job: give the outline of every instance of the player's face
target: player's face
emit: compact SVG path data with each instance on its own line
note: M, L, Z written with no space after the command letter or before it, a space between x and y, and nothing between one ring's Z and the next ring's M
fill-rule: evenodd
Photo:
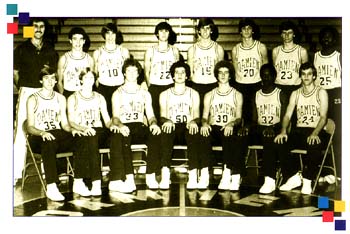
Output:
M220 69L219 67L218 74L218 82L221 83L228 83L230 78L229 69L225 67L221 67Z
M301 76L302 84L305 85L309 85L313 83L315 78L316 78L313 74L313 72L311 68L306 69L301 71Z
M74 34L71 39L70 42L72 45L72 49L75 50L82 50L83 48L83 46L85 42L85 40L82 34Z
M82 79L82 87L87 87L91 88L93 86L94 82L94 76L92 72L90 71L84 75Z
M169 35L169 31L166 29L162 29L158 31L158 37L160 41L168 41Z
M105 34L105 39L106 43L111 44L115 44L116 40L116 35L115 33L111 31L107 31Z
M46 75L42 77L42 81L41 82L43 86L43 88L49 90L53 90L54 87L56 83L56 78L55 74L49 74L51 75Z
M293 42L295 34L294 33L292 29L287 29L289 30L283 30L281 34L281 36L283 40L284 43L291 42Z
M183 67L177 67L176 69L175 67L174 76L174 81L177 83L185 83L186 79L187 79L186 72L185 68Z
M330 32L328 31L327 30L321 39L321 43L322 47L330 47L334 45L334 41L333 34Z
M42 39L43 36L45 31L45 26L44 22L40 21L35 21L37 22L33 22L34 32L34 38L37 39Z
M211 38L210 37L210 35L212 31L211 32L211 28L210 25L206 25L206 26L201 27L199 33L200 37L204 38L205 39Z
M136 82L139 75L138 70L136 66L130 66L128 67L127 67L124 74L125 78L127 81Z
M262 85L266 87L269 86L270 86L274 83L275 79L275 76L274 78L272 71L271 73L270 69L263 69L261 73Z
M253 32L253 28L249 25L242 27L241 32L242 37L247 38L253 37L252 36Z

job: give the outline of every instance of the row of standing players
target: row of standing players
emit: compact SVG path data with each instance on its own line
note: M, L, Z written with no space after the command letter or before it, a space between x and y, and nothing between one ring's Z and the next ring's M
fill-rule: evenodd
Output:
M173 95L178 95L173 84L174 80L176 85L176 74L175 69L172 75L169 68L175 62L179 60L179 51L172 45L175 41L176 35L172 30L170 25L165 22L156 25L155 34L160 42L155 46L146 51L145 60L145 76L149 92L151 96L151 100L157 100L160 93L173 86L174 87L160 98L160 104L166 105L168 111L162 112L158 102L152 101L155 117L149 124L151 132L150 136L159 136L159 124L164 132L174 137L178 135L183 136L187 129L192 130L185 135L190 157L196 158L190 161L189 181L187 185L188 188L206 188L209 181L208 162L203 155L210 155L198 151L211 149L205 147L198 149L190 147L195 145L200 146L210 134L214 140L218 139L222 140L223 145L228 136L235 137L235 139L230 139L223 152L225 168L219 188L224 189L238 190L241 178L240 175L242 168L243 157L247 142L247 132L245 127L241 128L242 113L245 122L245 126L253 125L252 112L250 107L254 106L252 100L263 100L264 94L254 99L255 93L261 87L260 66L267 62L266 47L258 41L252 38L253 33L256 26L252 20L246 19L240 21L239 27L242 37L242 43L238 44L232 51L233 64L234 68L230 68L227 62L224 67L219 61L223 58L223 52L222 47L212 40L217 38L217 32L211 19L201 19L197 27L199 39L197 43L188 50L188 65L189 63L188 75L184 63L183 65L187 78L191 78L192 82L192 88L198 91L199 97L198 103L202 106L197 109L204 111L194 118L192 112L190 117L184 117L188 115L176 114L186 110L185 100L182 100L185 104L179 104L173 108L169 108L167 101ZM127 88L129 82L123 82L127 80L126 70L122 70L118 69L125 61L129 56L127 50L116 43L116 39L118 32L114 24L108 24L101 29L102 36L105 38L106 44L94 52L93 59L83 52L82 48L86 34L81 28L73 28L69 34L70 41L73 49L61 57L58 63L58 90L67 97L71 96L75 98L68 98L68 110L71 103L76 103L72 106L77 106L77 100L84 99L78 97L84 97L83 93L83 83L80 79L76 79L79 75L82 67L94 67L99 77L96 83L97 89L105 98L108 116L113 116L113 122L120 127L112 129L115 133L117 130L120 134L114 135L124 138L110 142L122 142L125 137L130 140L127 136L135 132L144 138L148 128L142 124L140 126L132 124L126 128L123 123L136 121L143 122L143 118L131 110L140 110L141 106L137 106L137 102L133 103L135 106L125 113L119 113L122 109L126 110L124 106L120 106L114 110L113 99L112 95L118 97L116 103L132 98L123 99L130 94ZM273 58L276 70L276 83L286 94L287 98L293 90L300 88L296 84L302 80L299 77L299 71L297 71L297 79L293 78L293 73L307 57L306 51L301 47L293 43L293 33L295 30L292 23L288 22L281 29L281 35L284 41L283 46L273 49ZM339 52L334 51L334 41L336 34L330 29L324 31L320 37L325 39L320 40L327 54L331 48L333 50L330 57L335 57L337 60L330 60L329 64L325 64L319 65L326 74L320 75L315 73L316 82L319 79L319 84L330 85L336 90L339 90L338 83L341 70L339 59ZM134 190L133 176L130 172L130 164L125 162L125 157L129 154L128 150L118 146L117 149L122 150L118 157L119 161L111 160L111 166L118 169L111 174L111 182L109 186L111 190L115 190L129 192ZM158 154L152 150L149 144L148 166L147 168L146 183L151 188L161 187L166 189L169 185L168 181L169 169L169 157L159 160L153 160ZM260 121L265 121L263 125L273 125L273 128L268 127L268 130L263 130L259 133L271 133L271 129L280 128L277 119L280 119L283 114L275 112L281 108L274 109L270 105L270 116L262 109L256 113L265 113L265 117L260 117ZM220 85L219 74L224 75L226 71L221 71L217 70L216 76L214 67L215 64L226 68L230 72L226 72L229 78L235 78L235 88L227 87L220 90ZM84 178L84 168L77 173L78 178L73 186L73 190L83 195L90 194L80 178ZM71 128L83 132L77 135L95 135L94 131L90 132L85 129L91 129L85 124L80 117L80 122ZM274 176L266 172L265 183L264 182L265 189L261 188L261 192L267 193L275 189L272 183ZM212 99L217 96L218 102L223 101L228 94L232 98L226 107L217 102L217 108L205 108L206 102L208 106L213 105ZM171 147L168 146L173 144L173 138L168 142L162 143L160 148L164 151L161 155L171 155ZM155 179L155 173L159 174L159 165L163 165L161 168L162 180L159 186ZM98 194L100 191L98 184L100 180L93 180L97 185L92 188L91 194ZM43 33L44 29L40 30L40 26L46 26L40 22L35 24L39 30L34 34L39 37ZM15 74L19 75L20 71L20 63L16 63L16 55L15 58ZM277 82L278 78L283 81L292 81L291 85L284 85ZM143 72L141 66L135 65L137 69L138 79ZM196 142L199 139L191 139L195 135L202 136L198 144L192 144L192 141ZM48 194L58 194L56 189L51 190L48 185ZM195 97L197 92L193 91L189 93L186 90L185 94ZM205 93L211 91L211 98L204 98ZM69 90L69 87L79 87L80 91ZM86 56L88 63L78 64L77 61L82 62ZM170 134L175 126L175 132L179 131L181 132L174 135ZM142 95L142 100L147 100L147 92ZM117 53L123 59L116 62ZM115 116L119 114L123 114L122 120ZM319 61L328 56L322 56L321 51ZM114 92L119 86L123 87L118 92ZM323 68L325 66L333 67L333 70ZM160 121L158 125L153 124L157 119ZM202 122L206 119L208 122L208 126ZM125 145L130 147L131 142L126 142ZM86 170L89 166L85 165L85 172L94 170ZM155 140L154 144L159 145L159 140ZM79 70L78 74L74 75L74 70ZM240 106L244 101L243 107L239 112ZM249 129L258 129L257 132L261 131L259 127ZM111 143L111 151L113 151L114 145ZM200 121L199 116L203 116L203 121ZM271 115L273 112L276 116L274 119ZM81 58L73 62L77 56ZM188 121L186 125L179 123ZM82 163L86 164L86 160L81 160ZM263 163L272 167L273 164ZM247 80L254 83L245 83ZM98 173L94 176L90 175L89 177L96 177ZM86 146L81 149L86 151ZM277 98L282 102L283 98ZM131 158L127 156L127 162ZM188 111L195 109L191 107ZM148 117L150 113L145 112ZM297 58L300 61L293 61ZM328 77L333 74L335 77ZM209 119L209 112L212 116ZM199 131L200 122L202 125ZM212 124L218 127L211 127ZM266 105L263 101L261 105ZM312 115L307 117L312 119ZM162 136L162 140L167 139ZM170 116L175 117L172 120ZM204 145L210 146L210 143ZM232 154L238 154L234 157ZM197 182L197 173L199 177ZM293 51L297 51L295 55ZM278 69L282 69L281 73ZM295 184L299 184L298 180ZM51 185L55 183L47 183Z

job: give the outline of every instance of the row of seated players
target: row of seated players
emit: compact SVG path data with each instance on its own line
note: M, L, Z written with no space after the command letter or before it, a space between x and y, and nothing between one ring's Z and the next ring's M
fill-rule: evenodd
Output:
M146 182L149 189L168 189L170 182L170 169L173 144L187 144L189 167L187 189L206 189L209 184L210 155L213 143L222 145L222 150L224 168L218 189L235 191L239 190L242 176L249 138L259 140L255 143L264 144L263 157L263 172L266 180L258 192L271 194L275 189L276 162L279 161L284 178L289 179L278 189L288 191L303 184L301 192L305 194L311 194L311 181L315 177L320 160L322 146L326 139L323 129L327 119L328 96L325 90L314 84L316 71L312 63L305 63L300 67L301 87L292 93L289 101L275 84L276 72L274 66L266 64L261 67L262 88L255 94L254 122L242 124L243 95L230 85L229 81L234 75L233 63L222 60L215 65L214 73L219 85L204 96L202 117L200 119L200 100L198 92L186 85L186 80L190 75L190 67L183 61L174 62L169 71L174 81L174 86L161 93L159 100L161 117L158 122L153 112L151 95L137 83L142 67L138 61L131 58L124 62L122 69L125 79L125 83L112 94L112 103L113 118L109 116L104 97L93 89L96 75L88 68L82 71L80 75L81 89L69 96L67 102L64 96L53 90L57 81L55 71L46 66L40 73L41 89L29 97L27 104L27 114L29 139L34 151L41 152L47 181L47 197L58 202L65 199L57 187L56 152L61 151L74 151L74 163L75 177L73 185L73 192L85 196L101 196L101 171L99 157L99 138L108 128L110 155L110 175L109 190L128 193L136 190L133 171L131 144L146 143L148 148L147 157ZM302 176L292 157L288 156L290 147L301 146L307 149L309 153ZM296 126L288 132L294 110L296 110ZM85 178L91 179L92 183L91 191L84 183ZM161 182L156 181L156 175L161 175ZM147 124L143 124L146 116Z

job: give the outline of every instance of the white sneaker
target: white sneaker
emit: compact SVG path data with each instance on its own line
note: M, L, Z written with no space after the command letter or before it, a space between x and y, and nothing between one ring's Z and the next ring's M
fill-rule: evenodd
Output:
M303 183L301 191L302 194L311 194L312 190L311 185L311 180L307 179L304 179L303 177Z
M90 191L89 190L83 181L79 179L75 179L73 183L73 192L79 194L81 196L86 197L91 195Z
M151 173L153 174L146 174L146 184L149 189L158 189L159 187L159 185L156 179L155 174L156 173Z
M65 200L65 198L60 192L58 189L56 184L54 183L50 184L47 185L47 190L46 195L50 200L55 201L61 201Z
M109 187L109 191L114 191L124 193L128 193L132 192L130 190L126 188L125 183L121 180L117 180L113 181L110 181L109 184L108 189Z
M288 179L286 183L281 186L280 186L279 190L284 191L289 191L300 186L301 186L302 182L300 173L299 172L297 173L293 176Z
M231 184L230 182L229 190L234 191L240 190L239 189L241 182L241 178L240 174L233 174L235 175L231 175Z
M325 181L329 184L334 184L336 181L336 177L333 175L326 175L324 178Z
M222 174L222 177L219 184L218 189L221 190L229 190L231 182L231 170L225 167Z
M275 191L276 186L275 185L275 179L271 178L272 177L265 176L265 181L262 187L260 188L259 193L268 194L274 191Z
M92 188L90 192L92 196L100 196L102 195L101 184L101 180L95 180L97 181L93 181L92 184Z
M197 181L197 169L193 169L189 171L188 176L188 181L186 187L188 189L196 189L198 184Z
M128 174L127 176L126 174L126 179L124 185L127 187L125 188L131 192L135 191L136 190L136 186L134 178L134 175L132 174Z
M208 168L203 168L202 170L201 168L201 173L199 181L197 187L199 189L207 189L209 185L209 173Z
M162 178L160 183L159 184L159 188L162 189L169 189L171 181L170 180L170 169L167 167L163 167L161 173Z

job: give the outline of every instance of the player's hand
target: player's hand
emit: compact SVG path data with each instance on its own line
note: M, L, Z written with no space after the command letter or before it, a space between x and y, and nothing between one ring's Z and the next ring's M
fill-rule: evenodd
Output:
M212 129L210 125L208 124L202 124L204 125L200 128L200 132L202 136L206 137L210 136L210 133Z
M119 129L118 126L114 125L111 125L113 126L109 126L111 127L109 128L111 132L115 133L119 133Z
M319 144L321 143L321 140L318 135L310 135L307 139L307 143L310 145Z
M239 128L237 132L237 135L241 137L246 136L249 134L249 128L244 126L240 128Z
M231 136L233 133L233 126L228 124L224 126L219 130L224 131L224 136Z
M164 123L163 124L161 130L166 133L169 134L174 130L175 130L175 124L170 120L168 121L167 121Z
M161 128L156 124L151 124L153 125L149 125L151 126L149 127L151 132L153 135L157 135L161 134Z
M73 137L77 136L75 135L80 136L85 136L84 132L74 129L73 128L72 133Z
M85 136L95 136L96 134L96 130L92 128L86 128L84 131Z
M274 142L278 144L284 144L282 143L287 142L288 138L288 135L285 133L281 133L279 134L275 137Z
M275 132L273 128L272 127L268 127L264 129L262 133L263 136L266 137L275 137Z
M42 133L41 136L44 142L45 141L50 141L55 140L55 138L50 132L46 132L46 131Z
M188 126L186 126L189 131L189 134L193 135L198 133L199 132L199 128L196 122L192 120L193 121L191 121L186 125Z
M120 127L119 125L119 131L124 137L128 137L130 133L130 129L125 125L121 125Z

